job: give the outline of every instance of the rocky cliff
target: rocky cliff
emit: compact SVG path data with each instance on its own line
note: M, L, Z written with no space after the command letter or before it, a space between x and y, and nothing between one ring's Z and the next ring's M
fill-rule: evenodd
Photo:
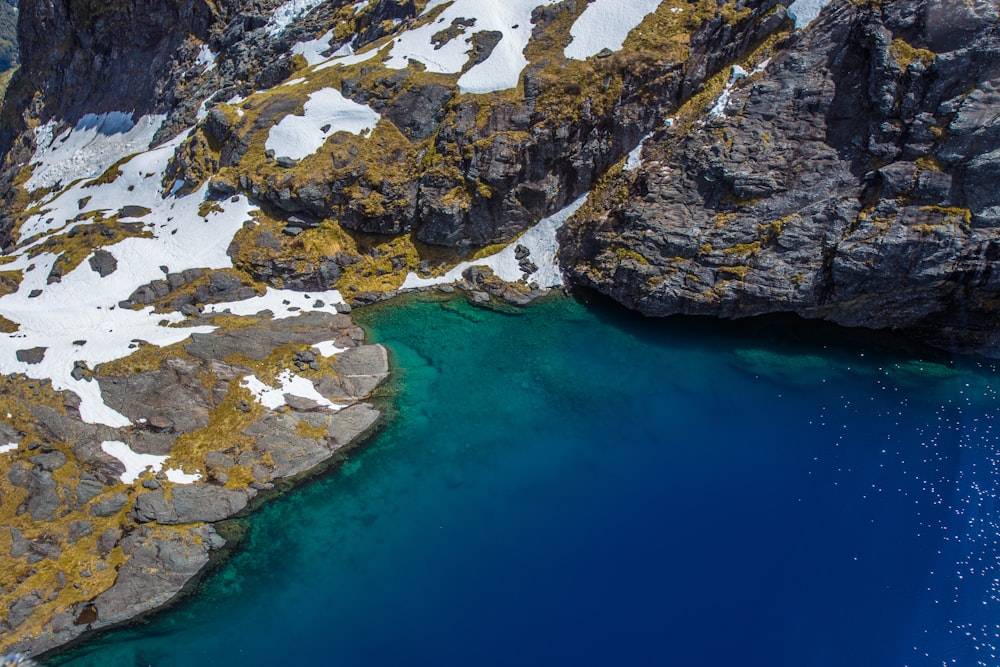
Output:
M642 147L642 165L620 173L564 231L561 257L573 281L603 291L626 305L651 315L691 313L738 317L787 311L848 325L904 330L944 348L996 353L1000 339L997 308L1000 285L1000 191L996 186L1000 159L1000 36L995 3L927 2L832 3L815 23L775 46L774 56L741 79L734 77L724 102L700 115L658 130Z
M1000 62L996 3L801 1L787 8L774 0L448 0L121 0L20 0L22 65L5 100L0 131L0 245L0 417L0 569L0 645L41 651L153 608L175 596L223 542L214 524L241 511L257 493L328 460L374 425L378 412L368 400L387 373L386 355L349 321L349 309L409 289L459 283L474 301L525 301L564 282L556 254L570 284L594 288L646 314L696 313L732 317L788 311L850 325L902 329L943 347L996 352L1000 206L996 188Z

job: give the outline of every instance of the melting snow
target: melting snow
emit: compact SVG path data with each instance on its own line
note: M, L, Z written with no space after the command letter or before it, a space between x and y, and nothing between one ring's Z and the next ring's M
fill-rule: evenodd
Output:
M498 31L503 36L488 58L470 69L457 81L461 93L487 93L515 87L527 62L523 52L530 39L532 29L531 12L538 7L556 4L558 0L455 0L443 10L435 21L406 32L396 38L386 66L393 69L404 69L412 59L423 63L428 71L443 74L454 74L460 72L469 60L472 49L472 34L485 31ZM458 36L436 49L431 40L435 34L452 26L455 20L476 20L471 27L464 28ZM446 0L432 0L427 6L424 15L442 4L446 4Z
M278 35L291 23L325 1L326 0L289 0L278 7L273 11L267 25L268 34L273 37Z
M204 311L210 313L221 313L227 311L234 315L243 316L255 315L270 310L273 319L283 319L296 316L303 312L323 312L334 314L339 312L336 306L345 302L337 290L305 293L289 290L280 290L269 288L263 296L242 301L207 305Z
M627 171L633 171L639 168L642 164L642 150L646 142L651 138L652 134L648 134L640 142L628 155L625 163L623 169Z
M318 64L329 59L321 54L330 49L330 41L334 35L334 31L332 29L320 37L314 40L299 42L292 47L292 53L302 55L310 66ZM347 53L340 53L339 49L335 55L350 55L351 51Z
M606 48L612 51L617 51L621 49L629 33L640 24L645 17L655 11L663 0L629 0L625 2L618 0L592 0L570 30L572 40L563 53L570 59L583 60L596 55Z
M325 88L310 95L304 106L304 116L288 115L270 130L265 146L280 156L286 156L293 159L302 159L316 152L332 134L342 131L358 134L371 130L380 121L380 116L366 105L359 104L346 98L337 89Z
M76 360L91 366L127 356L134 351L136 339L163 346L184 340L193 332L208 333L213 327L180 328L168 326L184 319L180 314L155 314L150 307L139 311L117 307L139 287L162 278L161 264L179 272L187 268L226 268L232 265L226 250L253 207L245 198L223 203L223 209L201 217L198 210L204 196L204 189L186 197L161 197L161 174L182 136L168 144L138 156L121 166L122 176L110 183L85 189L79 182L42 204L43 212L28 219L22 226L22 236L62 233L90 223L87 219L73 220L82 213L102 211L111 216L125 205L142 205L153 211L141 219L150 238L128 238L105 248L118 262L117 270L103 278L85 261L52 285L46 281L57 256L46 252L31 258L27 252L45 240L44 236L18 249L16 259L2 268L8 271L23 271L23 280L17 292L0 298L0 314L21 326L18 332L0 335L0 373L23 373L35 379L50 378L56 390L71 390L81 397L80 414L86 422L118 427L129 425L129 420L103 403L98 383L71 377ZM34 365L17 360L16 351L38 347L46 348L42 361ZM89 198L81 212L80 201Z
M277 379L280 386L276 388L271 387L251 375L244 378L241 385L249 390L262 405L273 410L286 405L286 395L307 399L336 412L344 407L333 403L321 395L316 389L311 380L286 370L279 375Z
M126 443L118 441L105 441L100 444L103 451L123 463L126 469L120 476L121 481L126 484L130 484L136 481L147 469L151 469L153 473L159 472L170 456L162 456L136 453ZM201 479L201 474L187 474L180 470L170 469L165 472L167 479L177 484L189 484Z
M333 341L327 341L314 344L312 347L319 351L322 356L328 358L347 351L347 349L338 347Z
M12 452L17 450L19 446L17 443L11 443L7 445L0 446L0 454Z
M203 73L207 73L213 70L216 66L216 61L217 55L213 53L207 45L203 45L196 59L196 64L202 66L207 66Z
M51 121L35 130L37 150L31 162L35 167L33 174L25 184L25 189L29 191L39 188L51 187L62 181L96 178L121 159L135 153L147 150L151 141L165 118L162 114L145 116L134 122L131 113L111 112L99 115L90 114L82 118L75 127L54 136L55 122Z
M361 53L355 54L349 43L344 45L333 54L329 60L317 66L315 71L320 71L335 66L347 66L367 61L379 54L381 50L376 48L372 48Z
M189 474L185 473L181 470L175 469L169 469L165 471L165 475L169 481L178 484L190 484L200 480L203 476L200 474Z
M816 19L823 8L829 4L830 0L795 0L787 9L788 14L794 19L796 29L807 27L812 21Z
M716 117L724 114L736 82L748 75L747 71L739 65L732 66L730 77L722 93L709 113L709 117Z
M131 484L150 467L153 472L158 472L169 456L161 456L135 453L125 442L115 441L105 441L100 444L103 451L123 463L126 469L120 476L121 481L127 484Z
M529 259L539 267L538 271L529 276L528 280L548 288L562 286L563 278L556 259L558 247L556 232L586 201L588 195L584 195L560 211L541 221L522 235L518 240L494 255L482 259L461 263L445 275L426 279L410 272L400 289L411 289L460 281L465 270L473 266L486 266L492 269L495 275L508 282L515 282L524 277L515 254L517 245L522 245L530 251Z

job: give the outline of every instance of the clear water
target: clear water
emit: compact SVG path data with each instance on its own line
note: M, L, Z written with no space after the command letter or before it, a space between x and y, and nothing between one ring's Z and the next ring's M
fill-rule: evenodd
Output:
M378 340L392 347L397 365L398 413L388 429L340 469L266 505L249 519L246 539L237 554L204 580L193 598L145 624L113 632L46 662L50 665L85 666L366 665L647 665L690 666L996 665L1000 628L998 506L997 368L980 360L920 359L901 348L879 349L865 337L791 321L732 324L685 319L649 322L603 305L556 298L514 316L475 309L463 303L413 299L362 314Z

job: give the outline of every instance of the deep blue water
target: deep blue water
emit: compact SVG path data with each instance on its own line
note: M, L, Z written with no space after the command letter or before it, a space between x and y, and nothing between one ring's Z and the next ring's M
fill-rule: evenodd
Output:
M191 599L147 623L106 635L48 663L71 666L382 665L630 665L778 667L996 665L1000 634L1000 552L998 548L998 369L983 360L936 358L883 340L786 320L735 324L684 319L649 322L608 307L555 298L515 316L474 309L463 302L411 299L359 315L395 354L397 412L388 429L339 469L265 505L248 522L248 533L237 554L205 579Z

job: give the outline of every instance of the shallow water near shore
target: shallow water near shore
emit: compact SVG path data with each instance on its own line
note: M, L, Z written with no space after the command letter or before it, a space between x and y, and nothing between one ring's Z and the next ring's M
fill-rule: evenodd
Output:
M70 666L380 665L630 665L816 667L851 665L996 665L1000 632L1000 546L997 412L1000 376L992 362L932 356L876 343L881 340L787 319L740 324L684 319L649 322L608 305L554 297L514 315L476 309L463 301L410 297L357 315L394 354L397 413L388 428L338 470L268 503L247 521L247 537L236 554L204 580L193 597L150 621L103 635L45 663Z

